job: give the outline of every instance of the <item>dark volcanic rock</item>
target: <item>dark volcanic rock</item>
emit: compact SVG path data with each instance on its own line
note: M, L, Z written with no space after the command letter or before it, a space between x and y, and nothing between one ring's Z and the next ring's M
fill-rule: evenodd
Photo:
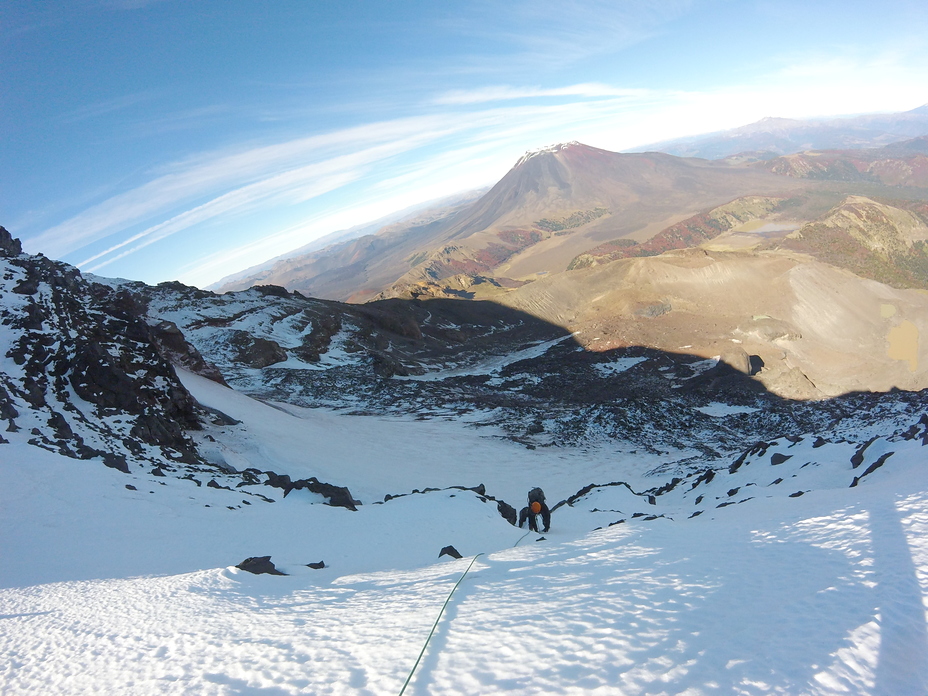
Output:
M63 415L58 412L53 412L48 421L48 425L53 429L56 438L63 440L69 440L74 438L74 434L69 424Z
M348 488L322 482L314 477L292 481L288 475L279 475L274 472L264 472L268 477L267 485L283 489L285 498L292 490L308 490L328 498L328 505L345 508L356 512L356 506L362 504L353 498Z
M109 409L138 414L143 411L143 403L135 382L119 364L119 359L114 357L97 342L83 342L75 347L75 353L70 372L70 380L76 394L86 401Z
M238 350L233 359L252 368L263 368L277 363L286 361L288 357L287 353L279 344L272 340L253 336L244 331L238 331L229 343Z
M293 350L295 356L308 362L314 363L319 361L321 357L330 347L332 338L342 329L343 324L340 315L332 313L316 317L309 315L305 317L313 326L312 331L301 338L301 345ZM308 314L304 310L304 315Z
M862 478L871 474L878 469L885 463L888 458L895 453L891 451L883 454L865 470L865 472L858 478Z
M514 507L503 501L497 501L497 508L501 516L508 521L511 525L515 526L517 519L517 513Z
M33 274L28 274L13 288L13 292L22 295L33 295L39 290L39 278Z
M188 438L186 431L182 428L179 422L171 418L166 418L154 413L149 412L139 416L130 432L132 436L144 441L177 451L180 455L179 460L189 463L193 463L199 459L193 452L188 451L186 445Z
M456 549L453 545L449 545L442 548L439 554L439 558L445 555L451 556L452 558L459 559L463 557Z
M8 258L18 256L22 254L22 248L20 240L13 237L4 227L0 226L0 256Z
M223 412L213 408L200 404L200 408L208 414L209 414L211 422L216 425L227 426L237 425L241 423L241 421L234 418Z
M384 353L373 351L371 353L372 367L374 374L385 379L397 376L409 376L410 373L401 362Z
M0 322L12 330L6 354L20 369L11 374L0 373L0 417L8 421L8 430L17 430L16 421L31 411L29 418L46 423L56 442L42 435L34 444L75 458L102 458L107 466L129 472L129 461L143 460L156 466L161 460L143 445L158 445L164 454L175 461L200 462L198 454L186 431L200 427L196 404L158 349L144 315L144 306L137 296L125 290L86 281L76 268L43 257L25 255L5 230L0 235L3 272L0 276ZM13 301L2 302L9 292L21 296Z
M285 298L290 296L289 291L283 287L277 285L269 284L267 285L260 285L254 286L254 290L266 296L279 297Z
M276 569L275 565L270 561L271 556L265 556L261 557L249 557L234 567L255 574L287 575Z
M869 440L858 448L854 455L851 458L851 462L852 468L856 469L863 463L866 451L879 437L875 436Z
M120 283L138 296L162 354L175 362L184 340L194 345L201 356L218 367L228 384L259 398L302 406L345 408L364 414L412 414L422 419L470 417L473 423L491 425L527 448L570 446L604 438L633 443L654 456L663 448L699 448L707 462L739 455L747 443L817 432L829 424L870 407L874 399L859 393L819 402L785 401L765 391L762 382L750 376L760 364L739 347L732 347L714 369L704 370L705 358L638 346L625 346L598 352L584 348L561 328L513 308L489 302L446 299L391 299L356 305L308 298L273 287L218 295L172 282L153 287ZM745 407L747 411L714 418L697 410L714 401ZM735 463L736 468L761 459L757 452ZM16 350L20 360L28 360L32 345ZM632 359L635 366L622 371L609 368ZM38 313L28 320L38 327ZM891 396L914 402L918 397Z
M0 418L9 421L10 426L12 426L14 420L19 414L19 413L13 404L10 396L1 383L0 386Z
M99 453L104 463L107 467L115 469L128 474L130 472L125 455L107 452L105 453Z
M214 365L205 360L198 350L186 340L183 333L173 321L161 321L150 327L152 339L162 356L171 363L182 367L194 373L205 377L223 385L228 386L220 370Z
M377 327L388 332L410 339L422 339L423 335L420 325L412 314L407 303L393 300L386 300L381 302L358 306L357 311L372 322Z

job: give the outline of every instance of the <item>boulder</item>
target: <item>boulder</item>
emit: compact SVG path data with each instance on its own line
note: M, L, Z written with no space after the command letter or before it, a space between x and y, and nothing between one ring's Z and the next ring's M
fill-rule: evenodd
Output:
M62 440L69 440L74 438L74 434L69 424L63 415L60 413L53 411L51 416L48 421L48 425L54 432L57 439Z
M103 460L105 466L115 469L124 473L130 473L127 461L125 455L119 453L105 452L100 452L99 455Z
M288 360L288 353L278 344L272 340L254 336L244 331L236 331L229 344L238 350L233 359L237 362L259 369Z
M254 290L265 296L272 296L286 298L290 295L289 291L285 288L281 286L270 284L265 285L257 285L252 288Z
M457 551L453 545L449 545L442 548L439 554L439 558L445 555L451 556L452 558L459 559L463 556Z
M255 574L287 575L276 569L275 565L270 561L271 556L265 556L261 557L249 557L234 567Z
M498 511L502 517L508 521L511 525L515 526L517 515L515 508L503 501L497 501L497 505Z
M752 366L750 357L742 348L735 346L731 346L722 351L720 358L722 362L727 364L734 369L743 374L748 375L752 374Z

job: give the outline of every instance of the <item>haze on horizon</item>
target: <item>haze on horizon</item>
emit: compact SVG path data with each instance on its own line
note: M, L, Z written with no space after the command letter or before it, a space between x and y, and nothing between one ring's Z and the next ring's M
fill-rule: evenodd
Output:
M700 0L471 3L456 6L421 2L274 3L272 7L240 0L76 0L38 4L14 0L0 6L0 39L5 57L0 84L0 223L22 240L27 251L65 260L85 271L154 283L174 279L201 286L299 247L325 234L372 220L417 203L496 182L525 151L572 139L609 150L626 150L655 141L735 127L769 116L797 118L909 110L928 102L928 6L914 0L831 2Z

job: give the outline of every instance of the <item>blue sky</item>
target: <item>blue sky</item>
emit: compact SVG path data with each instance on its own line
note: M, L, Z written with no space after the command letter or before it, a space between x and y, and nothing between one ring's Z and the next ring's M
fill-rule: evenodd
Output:
M928 4L909 0L822 2L705 0L362 2L198 0L86 0L35 2L7 0L0 7L0 220L29 250L73 263L86 271L153 282L174 279L201 286L307 243L323 234L372 220L422 201L496 182L525 151L570 139L617 151L660 140L743 125L766 116L801 117L908 110L928 102Z

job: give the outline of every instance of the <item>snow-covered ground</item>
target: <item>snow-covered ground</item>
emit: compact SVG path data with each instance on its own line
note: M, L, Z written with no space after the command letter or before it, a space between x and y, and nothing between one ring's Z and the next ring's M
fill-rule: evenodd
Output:
M264 488L275 503L177 478L121 473L94 461L76 461L29 446L15 433L0 453L0 694L399 694L449 593L477 553L477 560L450 600L406 694L923 694L928 692L928 464L921 438L874 440L855 470L849 461L857 444L786 439L755 450L729 473L727 460L711 480L686 480L651 504L623 486L599 487L553 513L551 533L529 535L500 518L495 504L470 491L447 489L377 501L416 488L485 484L487 493L519 506L530 486L542 485L552 505L591 483L627 481L636 492L671 481L674 453L661 458L615 449L529 449L466 423L363 417L261 403L187 373L182 379L200 401L243 422L209 430L214 458L238 469L250 466L346 485L363 503L356 512L324 505L314 493ZM268 555L289 576L251 575L233 567L247 557ZM465 556L458 561L437 554L450 543Z
M178 371L183 381L200 402L243 422L243 427L225 427L200 450L240 470L250 467L288 473L293 478L317 476L320 480L347 486L356 498L367 504L394 495L426 487L475 486L483 482L492 496L520 505L530 487L541 485L553 501L564 499L589 483L614 481L617 476L639 484L651 469L667 459L613 443L584 450L552 447L529 450L522 444L500 441L500 433L491 427L477 427L462 419L417 420L412 417L354 417L322 409L307 409L288 404L265 404L191 373ZM676 452L678 458L695 454L691 451ZM485 413L473 415L474 420L485 419Z

